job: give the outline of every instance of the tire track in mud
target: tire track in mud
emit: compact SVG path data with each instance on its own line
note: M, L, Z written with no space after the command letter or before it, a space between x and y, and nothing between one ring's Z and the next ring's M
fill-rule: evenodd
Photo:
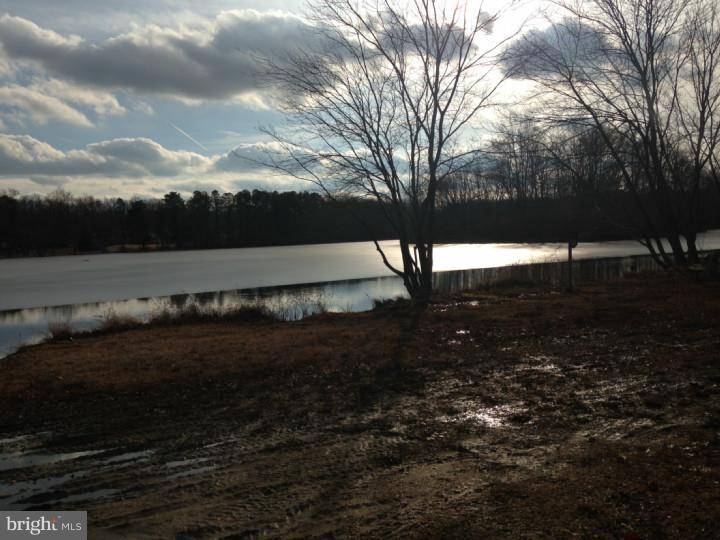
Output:
M446 377L429 383L423 393L386 400L383 411L370 411L364 415L327 419L327 425L264 432L256 428L207 445L191 457L222 464L215 471L170 483L149 473L144 482L147 492L139 497L166 501L160 505L132 504L144 508L134 512L129 510L97 519L97 526L119 534L130 533L133 523L143 522L146 528L160 527L164 520L176 522L187 510L188 499L204 501L193 505L192 514L203 517L187 524L184 532L191 537L211 537L252 532L278 537L302 535L309 529L321 534L403 533L413 528L412 524L428 510L427 504L439 484L445 486L452 472L464 459L472 470L507 469L507 458L488 451L488 434L492 440L496 434L471 418L458 415L458 420L448 422L441 413L445 403L459 404L470 401L467 389L474 382ZM408 482L414 492L421 490L424 480L431 479L433 488L423 502L404 501L395 494L397 477L412 476ZM433 503L440 511L478 489L476 481L463 486L448 487L447 493ZM484 454L468 450L446 434L469 424L481 432L473 434ZM435 406L428 406L430 395Z
M90 470L81 479L64 485L68 497L77 491L93 492L111 486L115 493L85 505L93 517L94 526L115 534L133 536L133 524L142 524L143 529L162 529L164 523L182 524L185 514L197 516L183 526L190 537L208 537L254 531L280 536L299 534L307 528L333 533L340 522L350 531L407 532L417 517L428 510L428 498L415 510L412 504L397 501L393 479L410 471L413 477L443 483L441 474L449 458L456 468L458 464L457 451L470 451L475 458L466 458L472 463L483 453L466 445L446 439L446 431L461 428L467 437L467 425L477 427L477 418L462 415L462 404L472 403L468 390L476 385L470 380L447 377L429 382L422 394L398 398L384 411L330 421L332 427L314 426L301 429L276 429L269 432L252 425L229 437L180 453L175 450L140 451L116 455L97 461L82 460L74 464ZM483 462L505 469L507 457L488 452L487 429L479 429L480 433L471 433L476 446L484 449ZM449 403L458 421L449 421L440 411ZM440 509L452 505L453 496L432 501ZM502 371L485 375L491 382L506 378L507 374ZM459 489L461 494L478 489L473 483ZM416 493L423 483L409 481ZM381 417L385 420L383 427L374 425ZM418 418L423 424L418 431Z

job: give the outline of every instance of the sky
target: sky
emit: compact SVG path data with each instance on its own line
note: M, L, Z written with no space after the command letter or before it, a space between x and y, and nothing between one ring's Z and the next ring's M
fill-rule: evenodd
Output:
M101 0L0 0L0 191L44 194L60 188L75 194L112 197L159 196L169 191L264 189L310 189L303 182L272 174L234 156L234 148L251 155L269 143L257 128L281 124L283 118L273 105L259 58L282 53L287 44L309 44L314 38L302 16L306 7L301 0L126 0L122 2Z

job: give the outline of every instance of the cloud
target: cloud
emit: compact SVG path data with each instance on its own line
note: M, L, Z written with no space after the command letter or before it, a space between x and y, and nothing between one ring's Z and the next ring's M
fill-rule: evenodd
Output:
M11 120L15 123L22 123L27 119L40 126L52 121L56 121L86 127L93 126L85 114L56 97L43 93L40 89L11 84L0 87L0 117Z
M168 149L148 138L118 138L90 144L81 149L62 151L47 143L26 135L0 134L0 176L81 176L134 177L151 176L168 177L187 175L227 173L234 176L245 173L255 173L268 168L261 164L267 162L269 155L286 156L282 146L275 142L260 142L243 144L223 155L206 156L190 151Z
M17 190L22 193L47 192L58 185L73 192L103 196L154 196L173 190L189 192L199 189L227 191L246 189L272 189L285 190L314 189L310 184L237 157L234 150L226 154L207 157L193 152L169 150L153 140L142 138L120 138L89 144L83 148L63 151L27 135L0 134L0 188ZM258 142L241 145L238 150L247 156L263 157L266 152L283 152L275 142Z
M553 77L559 74L579 70L588 70L602 62L608 49L608 45L601 34L593 28L576 20L564 19L541 29L532 29L509 45L502 53L502 68L516 78L532 79L539 77Z
M192 152L168 150L156 142L145 138L126 138L109 140L91 144L82 149L61 151L46 143L27 135L16 135L0 134L0 176L10 177L27 176L47 177L68 176L140 177L171 177L186 174L194 174L206 172L213 165L213 159Z
M100 90L81 87L68 82L55 79L36 79L31 83L24 85L10 82L0 87L0 118L15 124L24 125L29 122L39 125L45 125L51 122L59 122L84 127L93 127L93 122L86 113L91 111L97 118L124 115L127 111L113 94Z
M273 110L278 89L268 82L266 58L279 59L294 49L310 50L332 46L332 42L306 19L287 12L246 10L221 11L214 19L200 19L192 25L161 26L153 23L134 27L131 31L100 40L91 40L73 35L63 35L24 18L7 14L0 16L0 58L5 57L13 64L36 69L55 78L52 83L43 84L43 92L77 107L88 108L98 115L121 114L122 108L111 92L127 90L133 94L172 97L190 105L210 100L230 100L247 108L258 110ZM454 54L455 48L451 39L450 54ZM61 85L66 85L66 91L59 91ZM393 32L392 25L384 31Z
M28 20L8 15L0 16L0 43L6 56L15 61L32 61L55 75L80 84L109 89L129 89L140 93L166 95L190 99L224 99L241 96L255 104L258 100L247 96L263 92L261 56L276 55L289 46L309 45L318 38L302 18L282 12L260 12L252 10L224 11L213 20L194 27L167 28L154 25L139 27L130 32L95 43L75 36L65 36L43 28Z
M140 173L155 176L174 176L195 171L204 171L211 165L212 159L193 152L168 150L156 142L146 138L122 138L91 144L86 147L89 153L105 158L108 162L130 167L142 169Z
M2 53L1 55L0 53L0 76L10 76L12 72L12 70L7 58L3 57Z
M82 151L73 151L65 153L48 144L25 135L11 135L1 134L0 139L0 175L6 176L13 175L51 175L74 174L87 174L97 169L101 164L99 160Z
M90 110L100 117L124 115L127 111L125 107L119 103L118 99L111 93L95 89L78 86L65 81L53 79L36 82L30 87L46 94L54 96L65 101Z
M231 151L215 160L214 168L219 171L232 172L242 172L247 171L268 169L267 164L274 159L282 159L288 157L287 151L280 143L273 141L263 142L245 143L237 146Z

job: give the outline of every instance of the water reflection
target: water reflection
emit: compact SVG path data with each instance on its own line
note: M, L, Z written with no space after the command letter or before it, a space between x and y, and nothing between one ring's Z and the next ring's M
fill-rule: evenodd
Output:
M98 450L96 451L90 451L54 454L26 453L21 452L17 453L6 454L0 453L0 471L31 467L56 463L64 461L73 460L83 457L90 456L104 452L104 450Z
M506 266L495 268L483 268L435 273L434 279L435 289L444 292L457 292L505 281L510 282L531 282L557 286L568 281L568 263L549 262L545 263ZM578 260L573 263L573 282L578 283L616 278L639 272L660 270L659 266L649 255L628 257Z
M407 296L402 282L397 276L339 281L318 284L207 292L117 301L88 303L51 307L0 311L0 357L5 356L21 345L36 343L46 338L50 325L66 325L77 331L91 330L100 326L103 320L111 315L136 318L144 321L155 314L170 310L180 310L192 305L219 310L235 308L239 306L260 304L286 319L297 319L323 309L333 312L367 310L372 308L373 300ZM567 263L541 263L490 268L437 272L434 277L435 287L440 292L450 293L468 290L503 281L531 282L558 285L567 280ZM659 269L649 255L623 258L584 260L576 261L573 265L574 280L578 283L620 277L626 274Z

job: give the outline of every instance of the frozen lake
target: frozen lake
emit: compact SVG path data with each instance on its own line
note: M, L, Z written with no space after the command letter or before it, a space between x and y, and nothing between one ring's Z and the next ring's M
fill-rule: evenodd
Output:
M387 276L392 274L382 263L371 242L252 248L49 257L0 260L0 311L182 294L325 282ZM565 244L448 244L436 246L435 272L566 260ZM595 243L581 243L574 251L575 259L618 257L647 254L645 248L633 240ZM699 243L702 249L720 249L720 231L713 231L703 236ZM382 245L391 260L399 265L399 249L396 241L383 241Z
M326 309L359 311L371 308L373 300L402 296L405 292L401 281L384 266L371 242L213 250L91 255L0 260L0 358L23 344L39 341L46 336L49 324L64 324L79 330L95 328L110 313L143 319L160 310L179 309L191 303L223 309L250 302L262 302L294 318L322 303ZM565 261L567 254L565 244L449 244L436 246L435 263L437 285L445 291L475 286L492 279L506 277L519 265ZM646 248L633 241L580 243L573 253L576 261L646 255ZM699 240L700 249L720 249L720 231L710 231ZM596 265L585 269L590 279L606 272L616 275L619 267ZM384 240L382 244L390 260L399 264L398 242ZM546 272L540 279L558 278L541 264L536 268L518 269L522 272ZM491 269L470 273L470 269ZM503 268L507 270L504 274L494 270Z

